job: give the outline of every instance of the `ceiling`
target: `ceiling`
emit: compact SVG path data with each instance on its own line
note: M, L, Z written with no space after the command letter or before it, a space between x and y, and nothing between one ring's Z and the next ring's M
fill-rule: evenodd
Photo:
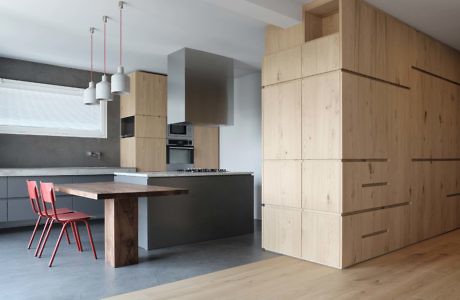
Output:
M288 24L297 20L292 10L311 0L128 0L124 14L125 42L124 64L127 71L138 70L167 73L166 58L168 54L185 47L197 49L227 56L239 60L239 68L249 72L260 68L264 48L264 28L267 23ZM89 65L89 26L95 26L98 30L95 35L95 70L103 71L103 54L102 15L108 15L110 19L108 25L108 72L115 72L118 64L118 0L76 0L72 1L52 0L17 0L15 1L0 1L0 38L0 56L86 69ZM367 0L372 4L393 15L416 28L460 50L460 22L458 18L460 7L460 0Z

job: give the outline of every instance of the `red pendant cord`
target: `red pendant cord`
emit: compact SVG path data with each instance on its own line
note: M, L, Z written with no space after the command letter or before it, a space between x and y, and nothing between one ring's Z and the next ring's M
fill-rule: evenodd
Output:
M90 42L91 46L90 48L91 48L90 52L91 50L90 58L91 56L91 65L90 76L91 80L90 80L92 83L93 79L93 30L91 30L91 38Z
M122 64L122 8L120 8L120 59L119 57L120 61L120 67Z
M106 73L106 21L104 21L104 76Z

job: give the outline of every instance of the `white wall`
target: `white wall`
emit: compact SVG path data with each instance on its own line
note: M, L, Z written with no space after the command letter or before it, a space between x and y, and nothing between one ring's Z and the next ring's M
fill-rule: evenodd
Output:
M260 72L247 75L235 79L234 86L234 126L220 126L220 166L231 171L249 171L254 173L254 183L255 189L254 200L254 215L256 219L261 219L261 163L262 159L261 152L261 79Z

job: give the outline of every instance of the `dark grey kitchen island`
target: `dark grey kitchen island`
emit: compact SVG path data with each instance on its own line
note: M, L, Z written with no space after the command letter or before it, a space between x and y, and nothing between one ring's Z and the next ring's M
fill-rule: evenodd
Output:
M254 177L250 172L198 173L170 172L144 172L142 173L116 173L115 181L138 184L184 188L188 190L189 194L169 197L139 198L139 246L147 250L217 239L246 234L253 233L254 187Z

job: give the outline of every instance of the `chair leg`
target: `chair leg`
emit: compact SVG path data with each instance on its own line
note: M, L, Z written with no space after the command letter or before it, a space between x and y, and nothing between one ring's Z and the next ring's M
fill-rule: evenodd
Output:
M41 258L43 251L50 234L50 232L54 223L54 220L51 220L49 225L48 228L48 229L44 238L41 249L40 249L38 257Z
M44 226L40 237L38 243L36 250L34 254L34 256L37 256L39 251L40 251L41 246L43 241L43 239L47 230L48 224L49 226L50 219L47 218Z
M78 223L76 222L74 222L74 224L78 240L80 247L80 252L83 252L83 249L80 235L78 227Z
M71 244L69 236L67 229L66 227L65 231L66 237L68 244Z
M52 267L53 262L58 249L63 235L66 229L68 223L64 223L54 249L49 263L49 267Z
M34 229L29 241L27 249L30 249L33 241L36 234L37 229L41 220L41 216L39 215L36 222Z
M76 230L74 224L75 226L74 222L71 222L70 225L74 236L75 242L77 246L77 251L80 251L80 245L78 237L76 233Z
M88 221L85 220L84 222L85 222L89 238L92 249L95 259L97 259L97 256L95 246L93 240L91 231Z

